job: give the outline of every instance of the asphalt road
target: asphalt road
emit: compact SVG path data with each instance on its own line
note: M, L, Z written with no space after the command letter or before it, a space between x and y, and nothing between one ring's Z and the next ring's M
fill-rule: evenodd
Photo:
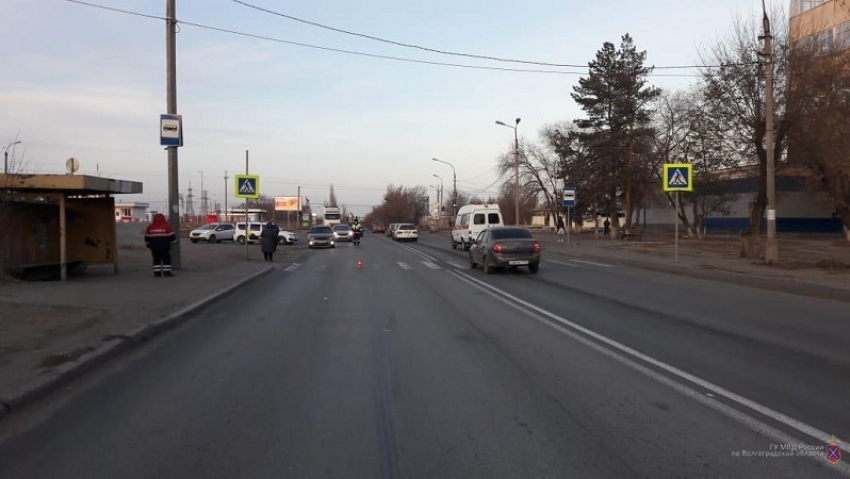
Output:
M849 477L846 460L830 466L822 450L828 435L850 438L846 399L850 396L850 331L844 304L546 255L538 276L522 271L488 275L469 269L464 252L450 250L447 238L425 234L419 243L398 244L367 234L362 245L304 252L275 273L208 308L193 321L0 424L0 478L185 478L189 477L412 478Z

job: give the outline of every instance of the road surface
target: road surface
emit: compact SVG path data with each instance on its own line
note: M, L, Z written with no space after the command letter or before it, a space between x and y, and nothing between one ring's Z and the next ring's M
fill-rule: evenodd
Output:
M333 250L307 250L276 272L207 308L189 323L80 380L70 388L0 423L0 478L152 478L414 478L849 477L846 458L833 466L824 457L829 437L849 439L850 335L845 304L546 254L538 276L523 270L484 276L480 268L470 269L464 252L451 250L447 237L425 233L419 242L400 244L367 233L360 247L344 244Z

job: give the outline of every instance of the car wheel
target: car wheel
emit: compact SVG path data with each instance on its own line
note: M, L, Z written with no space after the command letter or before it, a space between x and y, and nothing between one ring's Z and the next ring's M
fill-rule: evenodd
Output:
M246 241L245 242L245 237L241 236L237 238L236 242L241 245L244 245Z
M453 239L451 242L451 246L453 250L456 250L458 245Z
M217 243L217 239L216 239L215 235L211 235L209 238L208 242L211 244L213 244Z
M492 274L495 270L495 269L490 263L487 256L484 256L483 265L483 267L485 274Z
M471 244L467 244L462 238L461 243L461 248L464 250L469 250Z
M539 270L539 263L532 263L530 264L529 265L529 272L532 274L537 274Z
M198 243L198 240L196 239L191 239L190 241L193 243Z
M474 260L472 252L470 250L469 255L469 260L470 268L475 269L477 265Z

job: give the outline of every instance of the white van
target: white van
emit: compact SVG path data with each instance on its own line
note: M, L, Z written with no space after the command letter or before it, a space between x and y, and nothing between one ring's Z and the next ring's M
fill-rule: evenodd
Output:
M480 232L487 228L501 226L503 226L503 218L498 204L469 204L461 207L457 214L452 232L451 244L454 250L460 245L464 249L468 249L473 239L477 237Z

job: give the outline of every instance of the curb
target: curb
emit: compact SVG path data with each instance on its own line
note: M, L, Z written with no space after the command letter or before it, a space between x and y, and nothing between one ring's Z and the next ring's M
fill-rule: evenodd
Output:
M125 336L107 341L91 351L68 363L64 364L13 392L10 397L0 397L0 421L13 412L47 395L67 383L113 358L134 348L144 342L187 321L193 313L239 288L252 280L276 270L277 266L271 266L240 280L224 289L166 316L159 318L153 322L139 328Z

